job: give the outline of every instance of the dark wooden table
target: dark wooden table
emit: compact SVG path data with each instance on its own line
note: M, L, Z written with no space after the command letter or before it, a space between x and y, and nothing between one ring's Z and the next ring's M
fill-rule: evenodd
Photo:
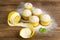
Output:
M60 40L60 0L0 0L0 40ZM42 9L43 10L47 11L49 14L53 16L53 17L56 21L58 25L57 27L59 28L56 28L56 30L53 36L38 36L40 35L36 36L35 36L29 39L22 39L22 38L18 36L19 30L22 28L18 27L10 27L7 23L7 17L9 12L15 10L16 10L17 6L22 2L31 2L34 6L38 6L37 7Z

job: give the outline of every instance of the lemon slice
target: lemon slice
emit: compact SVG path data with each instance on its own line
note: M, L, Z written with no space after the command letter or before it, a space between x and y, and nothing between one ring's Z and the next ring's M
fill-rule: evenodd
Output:
M23 28L22 30L21 28L19 35L23 38L30 38L34 35L34 31L29 28Z

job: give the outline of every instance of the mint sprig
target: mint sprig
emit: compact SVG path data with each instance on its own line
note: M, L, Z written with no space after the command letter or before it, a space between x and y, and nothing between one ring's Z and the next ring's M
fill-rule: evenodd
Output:
M40 27L39 32L46 32L46 28L41 28Z

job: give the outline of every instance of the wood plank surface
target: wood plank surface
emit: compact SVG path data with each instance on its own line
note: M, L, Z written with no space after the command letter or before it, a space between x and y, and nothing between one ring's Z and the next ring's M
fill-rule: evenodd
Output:
M60 40L60 0L0 0L0 40ZM16 10L17 6L22 2L30 2L36 7L40 8L45 11L48 12L52 17L53 15L53 17L57 23L58 25L55 32L51 37L51 35L49 36L43 36L37 35L37 34L32 37L33 38L25 39L21 38L18 34L20 29L22 28L20 27L10 27L7 23L7 17L9 12L12 11Z

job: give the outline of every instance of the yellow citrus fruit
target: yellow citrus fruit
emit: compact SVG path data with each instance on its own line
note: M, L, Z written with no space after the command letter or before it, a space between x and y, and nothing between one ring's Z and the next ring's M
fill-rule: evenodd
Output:
M34 35L34 31L29 28L23 28L22 30L21 28L19 35L23 38L30 38Z
M20 14L17 12L13 11L9 13L8 16L8 21L9 21L13 24L15 24L19 22L21 18Z

